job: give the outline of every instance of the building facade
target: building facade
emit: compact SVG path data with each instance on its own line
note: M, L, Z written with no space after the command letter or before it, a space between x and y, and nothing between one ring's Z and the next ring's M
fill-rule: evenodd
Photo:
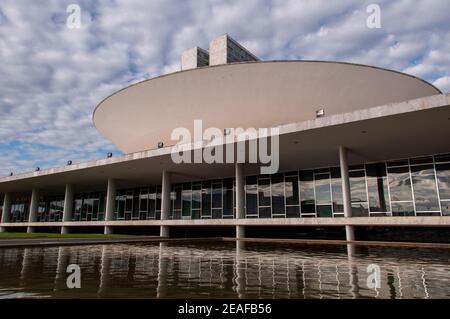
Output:
M97 129L123 151L125 155L8 176L0 178L1 231L25 229L30 232L51 228L66 233L82 228L102 229L106 233L118 232L122 227L159 226L161 236L170 236L171 227L236 227L236 238L245 237L245 226L333 226L346 228L347 240L354 240L354 226L409 226L450 227L450 97L423 80L394 71L368 66L336 62L310 61L261 61L234 40L225 35L211 41L210 52L195 47L183 55L182 71L147 80L118 91L101 102L94 111L93 120ZM171 156L174 152L171 131L181 127L193 132L195 120L200 119L205 127L214 127L224 131L230 128L277 128L279 132L279 171L270 175L260 175L261 162L210 163L174 163ZM206 141L199 146L193 143L185 146L188 152L205 149ZM231 147L238 147L234 139Z

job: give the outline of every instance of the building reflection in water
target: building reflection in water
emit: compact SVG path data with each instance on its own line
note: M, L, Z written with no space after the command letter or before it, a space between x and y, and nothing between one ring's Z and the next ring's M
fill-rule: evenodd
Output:
M148 245L111 245L0 249L0 297L50 297L69 298L78 297L93 298L112 297L173 298L200 297L213 298L450 298L450 284L448 258L448 251L428 250L412 250L388 248L331 246L325 247L279 245L269 247L261 244L237 243L218 243L174 244L163 243ZM66 285L68 264L79 264L82 274L82 289L68 289ZM370 263L381 267L381 287L370 289L367 285L367 267Z

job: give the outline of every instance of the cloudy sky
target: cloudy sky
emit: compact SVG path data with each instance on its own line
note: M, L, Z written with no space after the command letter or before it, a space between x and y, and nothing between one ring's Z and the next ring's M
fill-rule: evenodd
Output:
M450 20L448 16L450 0L353 1L331 0L213 0L209 1L197 0L101 0L97 1L55 0L0 0L0 175L33 170L35 166L48 167L63 165L70 159L76 162L104 157L107 152L121 153L95 130L91 119L92 111L98 102L119 88L147 78L180 69L180 57L183 50L198 45L207 49L210 39L227 32L262 59L303 59L348 61L385 67L422 77L446 92L450 92ZM367 29L367 5L377 3L381 9L381 29ZM67 8L72 3L81 7L81 29L67 28Z

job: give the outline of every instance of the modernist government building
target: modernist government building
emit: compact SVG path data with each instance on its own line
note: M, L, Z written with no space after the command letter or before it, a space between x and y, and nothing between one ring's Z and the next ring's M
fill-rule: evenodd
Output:
M195 48L183 52L181 71L146 80L120 90L103 100L95 109L93 119L96 128L125 154L82 163L68 162L63 166L0 177L1 231L103 232L108 233L136 232L167 237L183 231L195 237L206 230L219 233L224 230L239 238L263 235L272 228L288 231L295 229L338 229L346 240L355 240L355 230L381 227L400 228L446 228L450 226L450 94L444 94L430 83L410 75L377 67L349 63L322 61L262 61L226 34L213 40L207 50ZM175 143L170 136L174 128L184 127L193 132L194 120L203 120L203 127L215 127L225 132L230 128L279 128L279 170L276 174L266 175L260 173L261 163L174 163L171 156Z

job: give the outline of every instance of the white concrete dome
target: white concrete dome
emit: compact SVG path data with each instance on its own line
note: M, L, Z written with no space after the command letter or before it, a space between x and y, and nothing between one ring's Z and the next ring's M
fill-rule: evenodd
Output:
M268 127L314 119L317 110L324 109L326 116L433 95L441 93L436 87L418 78L398 72L369 66L336 62L304 61L273 61L271 62L249 62L206 67L164 75L135 84L121 90L104 99L96 108L93 115L94 124L99 131L125 153L129 153L156 148L159 142L164 142L165 146L175 144L170 138L173 128L185 127L193 131L194 120L199 119L203 120L203 127L233 128Z

